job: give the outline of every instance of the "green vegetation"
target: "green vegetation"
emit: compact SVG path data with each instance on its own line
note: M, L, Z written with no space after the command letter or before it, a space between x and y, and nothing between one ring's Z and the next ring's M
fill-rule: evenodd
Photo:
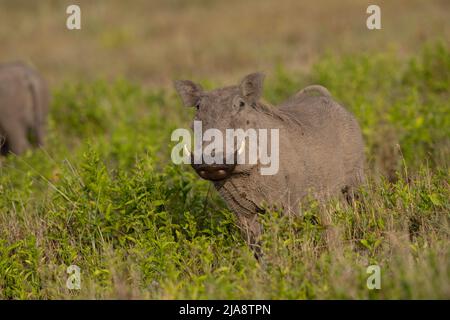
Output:
M259 263L241 237L234 218L208 182L200 180L189 166L175 166L170 161L170 134L174 128L188 127L193 111L182 107L173 90L147 89L122 79L115 81L70 82L55 87L46 147L42 150L29 151L24 157L2 159L0 166L0 298L158 298L251 298L287 299L356 298L450 298L450 248L449 244L450 192L450 47L440 43L425 46L422 52L406 61L393 54L352 54L340 58L324 57L315 64L308 75L295 74L280 66L267 79L265 96L269 102L277 103L307 84L318 83L326 86L338 100L354 112L361 124L367 146L368 182L361 190L361 197L351 205L334 202L323 206L311 199L294 218L272 212L262 216L265 230L262 242L264 257ZM381 265L381 290L368 290L366 268L372 264ZM81 290L68 290L66 268L74 263L81 268ZM204 82L206 88L223 84Z

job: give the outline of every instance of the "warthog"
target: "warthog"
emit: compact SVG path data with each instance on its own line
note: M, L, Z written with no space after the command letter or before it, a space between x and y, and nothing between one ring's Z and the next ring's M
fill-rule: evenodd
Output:
M43 144L44 134L49 101L49 94L47 86L44 80L32 69L21 63L0 64L0 148L1 154L5 155L9 152L19 155L29 148L31 144L39 146Z
M202 178L212 180L216 188L232 210L236 213L242 228L245 232L250 245L256 244L261 231L257 218L259 213L269 206L279 208L285 212L298 211L299 202L309 194L321 199L344 193L350 193L363 181L364 147L360 127L352 114L334 101L326 88L318 85L309 86L298 92L286 101L275 107L261 101L264 74L255 73L246 76L238 85L221 88L206 92L199 85L187 80L175 81L175 86L185 106L197 107L196 120L201 121L204 129L215 128L224 133L229 128L254 129L279 129L279 171L272 175L260 175L261 163L251 164L193 164L193 167ZM237 148L222 153L230 157L229 152L236 153ZM244 143L238 150L249 147Z

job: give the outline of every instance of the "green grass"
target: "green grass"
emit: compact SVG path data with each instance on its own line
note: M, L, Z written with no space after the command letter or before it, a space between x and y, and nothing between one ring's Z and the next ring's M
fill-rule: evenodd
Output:
M259 263L241 237L235 218L208 183L198 178L190 167L173 165L170 161L170 134L174 128L189 126L193 111L183 107L172 89L147 89L122 79L112 83L100 80L89 83L68 83L55 87L46 146L43 150L29 151L24 157L3 159L0 168L0 299L109 298L220 298L316 299L357 298L369 299L390 298L450 298L450 249L449 245L450 181L449 161L450 155L450 50L445 44L425 45L422 51L405 62L394 54L350 55L338 59L325 56L306 74L293 74L280 65L267 79L264 96L272 103L277 103L307 84L318 83L326 86L334 96L355 114L361 124L366 144L368 183L361 190L361 198L351 206L333 202L323 205L309 200L297 216L284 216L274 211L261 217L265 230L262 241L264 257ZM67 290L66 267L76 263L81 269L81 290ZM368 290L366 267L377 263L381 268L381 290ZM221 84L204 81L204 86L213 87Z

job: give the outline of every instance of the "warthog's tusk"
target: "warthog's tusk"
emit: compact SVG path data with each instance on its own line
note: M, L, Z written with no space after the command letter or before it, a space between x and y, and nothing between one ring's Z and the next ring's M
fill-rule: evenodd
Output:
M185 143L184 148L184 150L187 156L191 156L191 153L188 149Z
M244 138L241 143L240 148L239 148L237 153L239 154L237 155L241 155L242 153L245 149L245 138Z

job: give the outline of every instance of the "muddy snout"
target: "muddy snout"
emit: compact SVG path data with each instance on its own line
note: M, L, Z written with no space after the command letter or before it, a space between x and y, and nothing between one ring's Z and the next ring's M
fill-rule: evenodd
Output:
M199 175L203 179L215 181L222 180L227 178L231 175L235 168L235 164L192 164L192 166Z
M222 153L218 155L218 159L223 159L218 163L206 163L204 157L201 164L196 164L195 161L192 161L192 166L197 173L204 179L208 180L217 181L225 179L229 177L233 172L236 166L238 153L237 151L232 154L226 156ZM213 150L212 156L215 156L215 152ZM194 160L193 156L190 160Z
M245 143L246 142L242 141L240 147L233 152L226 154L220 152L216 158L216 153L213 149L211 156L222 161L205 161L205 157L211 160L211 158L204 154L202 154L201 161L195 162L195 156L185 147L185 152L190 156L191 160L191 164L195 171L204 179L208 180L217 181L225 179L232 175L238 161L238 156L240 156L243 151L245 147Z

